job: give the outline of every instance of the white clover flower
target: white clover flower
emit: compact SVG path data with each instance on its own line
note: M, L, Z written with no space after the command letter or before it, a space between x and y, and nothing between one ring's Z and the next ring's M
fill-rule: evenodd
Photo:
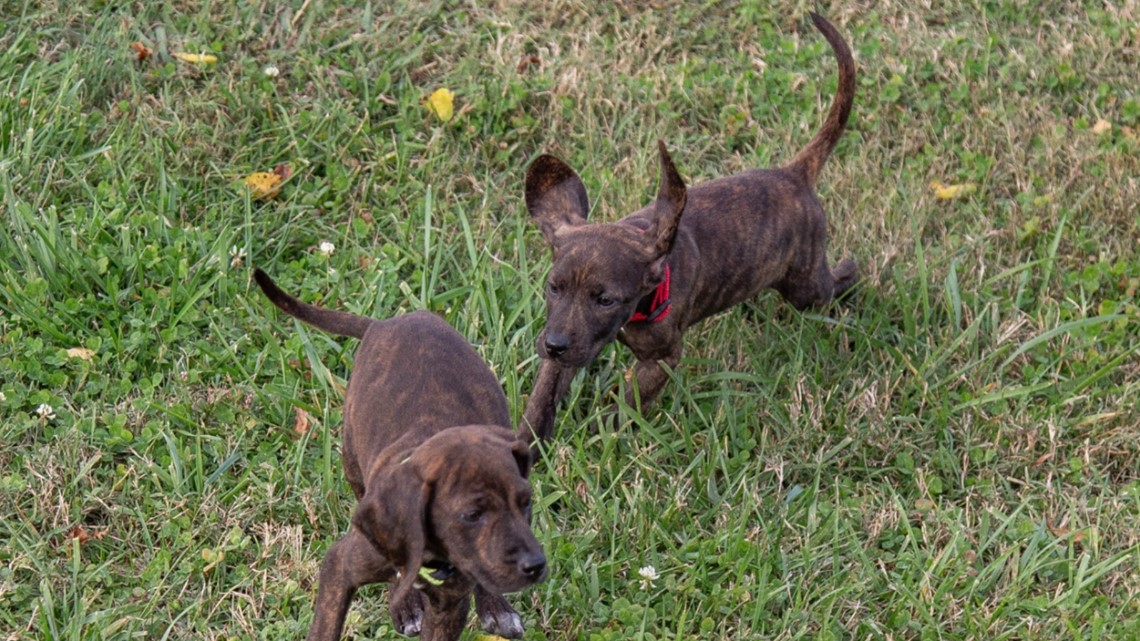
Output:
M280 72L277 66L273 65L267 65L263 70L265 75L271 78L276 78Z
M233 269L241 266L246 255L246 252L244 248L238 248L236 245L231 247L230 252L231 260L230 264Z
M653 582L659 578L659 576L656 570L652 565L641 567L638 571L638 573L641 578L641 585L643 589L647 588L652 585Z
M0 403L5 402L6 400L6 396L1 390L0 392Z
M36 408L35 412L38 417L44 420L51 420L56 418L53 408L49 404L43 403Z
M319 244L318 249L322 255L328 256L332 254L335 250L335 245L332 243L327 241L323 241Z

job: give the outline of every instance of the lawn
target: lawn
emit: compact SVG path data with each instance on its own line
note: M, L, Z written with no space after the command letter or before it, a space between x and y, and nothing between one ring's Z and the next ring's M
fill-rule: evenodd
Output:
M543 279L551 257L523 204L523 170L538 153L554 153L577 169L591 192L594 219L612 220L648 202L657 189L656 140L664 140L688 183L790 159L820 125L835 88L835 60L805 14L816 8L838 25L856 56L859 90L849 127L821 175L819 193L831 223L830 258L854 257L863 278L855 300L822 311L798 313L772 292L701 324L686 336L686 355L656 406L595 429L633 360L622 346L610 347L575 382L535 475L535 528L552 564L548 581L512 598L533 640L846 639L1140 639L1140 89L1140 5L1130 0L1102 3L951 0L943 3L649 2L149 2L0 0L0 618L0 639L297 639L308 630L321 555L346 529L354 503L339 464L341 399L356 341L331 337L276 312L251 281L255 265L305 301L383 318L422 308L441 314L476 346L500 379L518 417L539 366L532 344L544 322ZM358 593L345 632L354 639L395 639L382 585ZM257 198L244 178L276 169L288 176L275 198ZM424 103L440 87L454 92L454 113L446 122ZM179 59L177 53L212 54L214 63Z

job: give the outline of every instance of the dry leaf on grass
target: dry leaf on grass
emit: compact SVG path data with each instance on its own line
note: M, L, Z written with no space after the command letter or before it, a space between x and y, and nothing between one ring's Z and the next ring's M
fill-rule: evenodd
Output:
M530 66L541 67L541 60L538 56L532 55L526 55L528 56L523 56L517 66L517 72L521 74L525 72Z
M89 530L80 524L71 528L66 535L67 540L73 539L77 540L80 546L85 544L92 540L100 540L104 538L107 530L103 529Z
M66 353L69 358L78 358L87 361L91 361L95 353L92 349L77 347L67 349Z
M279 173L273 172L255 172L248 175L243 181L253 198L263 200L270 200L276 197L280 192L283 178Z
M976 185L972 183L955 184L947 185L937 180L933 180L929 185L934 192L935 198L939 200L948 200L959 199L969 195L976 191Z
M439 88L430 95L425 104L441 121L447 122L453 117L454 109L454 93L446 88Z
M311 426L311 416L306 410L299 408L295 408L295 418L293 430L297 435L303 435L307 433Z
M137 41L131 43L130 47L134 52L138 62L142 62L148 59L152 53L151 49L141 42Z
M206 66L215 64L218 60L217 56L212 54L196 54L181 52L177 52L170 54L174 57L185 62L193 64L206 65Z

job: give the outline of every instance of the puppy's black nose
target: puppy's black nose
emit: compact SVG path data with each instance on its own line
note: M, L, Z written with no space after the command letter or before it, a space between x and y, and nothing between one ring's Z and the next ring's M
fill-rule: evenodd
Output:
M550 358L557 358L566 352L570 344L569 337L558 333L548 331L545 336L544 344L547 354Z
M520 572L529 579L536 580L542 577L546 568L546 559L542 552L527 554L520 558L518 565Z

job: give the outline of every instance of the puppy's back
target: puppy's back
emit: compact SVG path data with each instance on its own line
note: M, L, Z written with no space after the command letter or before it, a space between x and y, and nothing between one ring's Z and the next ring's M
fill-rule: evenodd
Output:
M364 335L350 380L345 409L346 429L377 431L387 432L385 440L391 442L407 431L431 433L448 427L476 424L510 426L510 417L506 397L495 375L468 341L442 319L430 312L418 311L399 317L373 322Z

